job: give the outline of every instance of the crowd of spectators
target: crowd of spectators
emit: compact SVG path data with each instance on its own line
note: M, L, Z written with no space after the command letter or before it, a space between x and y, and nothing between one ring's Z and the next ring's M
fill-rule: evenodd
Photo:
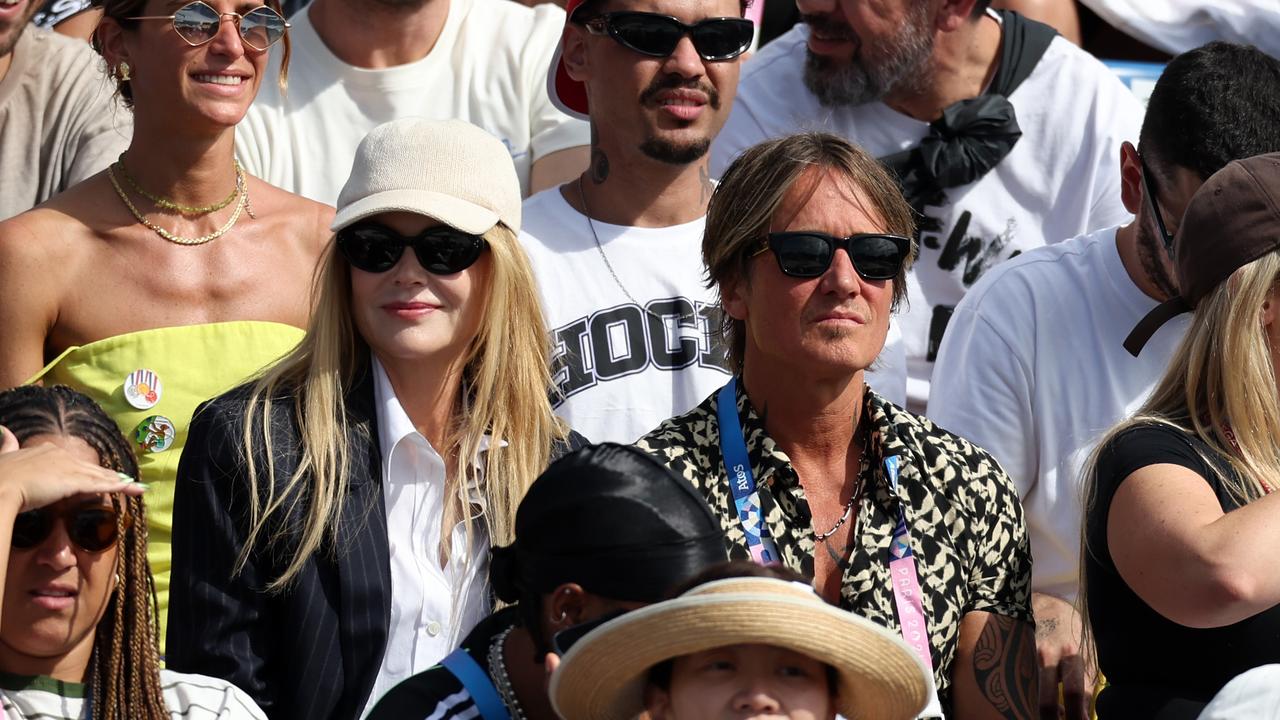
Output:
M0 0L0 551L0 712L11 718L374 718L589 720L1017 718L1211 720L1280 718L1280 572L1266 550L1280 541L1280 8L1254 0L569 0Z

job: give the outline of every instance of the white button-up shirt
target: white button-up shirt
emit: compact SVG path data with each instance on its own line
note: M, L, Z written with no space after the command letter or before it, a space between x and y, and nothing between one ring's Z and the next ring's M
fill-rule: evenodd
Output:
M477 486L468 487L472 505L466 510L481 509L473 518L471 543L467 541L465 525L461 520L451 528L452 552L446 567L440 565L446 463L407 416L392 387L385 369L373 358L374 391L383 474L384 501L387 523L392 599L387 645L364 714L368 714L378 700L398 683L433 666L459 645L462 639L490 611L487 589L487 558L488 540L483 523L484 500Z

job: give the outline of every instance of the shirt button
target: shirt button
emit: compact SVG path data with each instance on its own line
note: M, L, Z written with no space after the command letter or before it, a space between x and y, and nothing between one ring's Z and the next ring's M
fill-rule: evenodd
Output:
M429 636L434 637L438 636L442 629L441 625L436 621L432 621L427 624L426 630Z

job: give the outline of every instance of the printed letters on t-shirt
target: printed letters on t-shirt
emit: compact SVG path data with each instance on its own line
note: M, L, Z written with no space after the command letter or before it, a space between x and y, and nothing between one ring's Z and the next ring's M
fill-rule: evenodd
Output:
M693 365L729 372L727 357L717 329L721 321L721 312L717 304L694 301L682 296L650 300L643 308L633 303L626 303L597 311L553 330L552 376L562 398L567 398L595 385L639 373L651 367L661 371L674 371Z

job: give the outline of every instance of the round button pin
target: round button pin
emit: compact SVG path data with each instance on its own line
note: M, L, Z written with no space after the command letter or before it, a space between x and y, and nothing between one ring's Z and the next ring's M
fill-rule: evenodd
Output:
M173 422L166 417L159 415L154 415L143 420L134 431L134 438L141 452L152 453L162 452L170 448L174 443L176 438L176 428Z
M161 399L163 391L160 379L153 371L146 369L139 369L127 375L123 389L126 400L133 407L139 410L147 410L156 406Z

